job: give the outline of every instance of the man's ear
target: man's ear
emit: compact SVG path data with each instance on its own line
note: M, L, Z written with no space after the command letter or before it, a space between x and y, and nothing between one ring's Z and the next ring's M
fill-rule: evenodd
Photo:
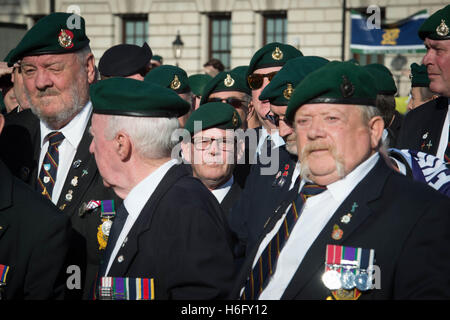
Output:
M238 138L236 142L236 164L240 164L244 156L245 158L245 139L243 138ZM244 163L243 161L242 163Z
M189 140L189 142L185 142L184 139L181 143L182 156L185 161L189 163L193 163L191 161L191 152L192 144Z
M382 117L380 116L376 116L369 120L369 126L371 143L371 147L374 149L378 148L379 143L382 138L383 131L384 129L384 121Z
M95 82L95 73L96 75L95 68L95 59L93 54L91 53L90 52L87 56L84 67L86 68L86 70L88 77L88 83L91 84Z
M2 131L2 130L4 126L5 120L4 116L1 114L0 115L0 136Z
M248 109L247 118L247 123L254 115L255 109L251 100L248 105Z
M119 131L116 135L115 139L114 137L115 143L116 151L119 156L119 157L123 162L127 161L130 157L132 152L133 146L129 136L125 133L123 131Z

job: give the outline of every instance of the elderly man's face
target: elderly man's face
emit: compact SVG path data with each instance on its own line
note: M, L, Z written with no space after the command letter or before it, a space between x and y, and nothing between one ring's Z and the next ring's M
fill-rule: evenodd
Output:
M230 179L236 162L236 145L233 132L231 130L228 135L226 130L215 128L211 128L197 133L193 136L190 151L190 155L187 160L190 162L193 170L193 175L201 180L207 187L212 188L219 186Z
M26 57L22 60L21 65L25 92L31 108L35 114L52 129L60 129L73 119L89 100L89 83L93 81L94 67L92 54L85 62L81 63L75 53L69 53L67 54L52 54Z
M430 79L430 90L450 98L450 40L433 40L426 38L424 42L427 49L427 52L423 59L422 63L426 65L429 79Z
M261 87L257 89L252 89L252 103L254 107L261 125L267 129L275 129L275 126L269 121L266 118L267 113L270 111L270 103L268 100L262 101L259 100L259 97L263 90L270 82L268 77L264 77L263 82ZM271 67L258 69L253 72L253 74L259 74L266 75L278 71L283 67L279 66L277 67Z
M304 176L316 183L323 185L327 185L340 179L349 173L361 163L370 157L376 150L384 126L382 118L378 116L371 119L367 125L363 120L362 113L359 107L352 105L324 104L307 104L296 110L294 127L297 135L297 147L299 151L299 158Z

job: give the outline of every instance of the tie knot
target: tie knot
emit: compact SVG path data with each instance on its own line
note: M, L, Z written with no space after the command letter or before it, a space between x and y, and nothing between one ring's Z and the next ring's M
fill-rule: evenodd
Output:
M306 197L306 198L317 195L323 192L327 189L326 186L322 186L317 184L307 183L306 182L302 189L300 193Z
M48 136L49 142L51 145L60 144L63 140L65 138L63 134L64 133L58 132L51 132Z

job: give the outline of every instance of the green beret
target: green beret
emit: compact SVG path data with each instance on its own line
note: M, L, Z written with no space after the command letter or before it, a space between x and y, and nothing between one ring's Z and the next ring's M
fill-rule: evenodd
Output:
M163 59L162 56L158 55L153 55L151 59L152 60L160 62L161 64L163 63Z
M426 65L420 65L420 66L416 63L412 63L410 67L411 69L410 80L411 78L411 87L429 87L430 81L428 77L427 69Z
M163 65L153 69L145 76L144 81L154 83L164 87L169 88L173 90L179 94L186 93L191 91L189 84L187 73L182 69L176 66L170 65Z
M85 20L77 14L57 12L46 16L42 18L27 32L9 57L7 62L10 66L25 56L49 54L60 54L74 52L80 50L88 45L90 40L85 33ZM79 29L77 24L79 20Z
M194 121L201 121L202 123L201 130L205 130L210 128L229 129L239 129L242 123L240 118L236 110L230 105L225 103L219 102L209 102L211 103L206 103L200 106L197 110L193 111L185 125L185 129L189 131L192 136L199 131L194 131Z
M388 68L381 64L375 63L373 64L365 65L364 68L375 78L378 91L378 94L389 95L395 95L397 92L397 88L392 74Z
M295 58L288 61L264 89L259 97L261 101L269 100L271 104L279 106L286 106L288 103L295 87L310 73L320 68L329 62L327 59L315 56L303 56L301 57Z
M303 56L302 52L290 45L280 43L276 42L272 42L264 46L256 52L253 56L251 60L247 71L246 78L256 70L259 69L271 67L282 66L290 59L298 57Z
M188 79L189 85L192 91L195 95L200 97L203 95L203 91L208 82L213 79L212 77L206 74L195 74L188 77Z
M5 111L6 107L4 103L4 98L2 93L0 90L0 114L4 109Z
M447 6L439 10L432 15L423 23L419 29L418 34L421 39L424 40L427 38L434 40L450 40L450 5Z
M306 76L301 83L294 88L294 92L290 99L286 113L286 120L293 121L296 111L304 104L326 103L333 104L368 105L375 106L377 91L375 80L366 69L350 62L331 61L324 66Z
M145 117L179 117L187 113L190 109L190 104L178 96L173 90L167 89L155 84L128 78L110 78L98 82L90 86L90 95L93 107L93 112L101 114L130 116Z
M200 104L205 104L208 100L210 95L216 92L232 91L236 91L245 93L251 96L251 91L247 84L244 72L246 68L238 67L227 72L223 71L218 74L208 83L204 89L203 95Z

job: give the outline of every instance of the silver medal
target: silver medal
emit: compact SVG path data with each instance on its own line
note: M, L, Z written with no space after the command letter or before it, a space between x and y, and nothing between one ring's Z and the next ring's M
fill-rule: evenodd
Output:
M345 270L341 277L342 287L342 288L346 290L350 290L354 288L356 285L355 279L356 277L354 273L350 270L346 269L348 270Z
M333 290L337 290L341 288L342 286L340 274L335 270L328 270L323 274L322 279L323 282L328 289Z
M366 272L362 272L355 277L356 288L361 291L366 291L371 289L372 287L371 278Z
M112 221L108 219L109 220L104 221L102 225L101 226L102 231L105 236L109 236L111 227L112 225Z

